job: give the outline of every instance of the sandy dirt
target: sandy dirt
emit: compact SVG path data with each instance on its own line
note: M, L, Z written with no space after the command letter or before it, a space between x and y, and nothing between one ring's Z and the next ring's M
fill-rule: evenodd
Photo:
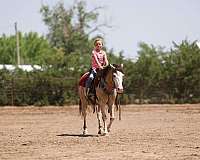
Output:
M97 124L96 115L91 113L88 118L88 130L89 132L87 136L82 136L82 120L79 115L77 106L53 107L0 107L0 160L48 160L61 160L65 159L76 160L123 160L171 160L200 160L200 104L194 105L189 105L136 105L122 106L122 120L119 122L117 113L111 133L107 136L98 136L97 131Z

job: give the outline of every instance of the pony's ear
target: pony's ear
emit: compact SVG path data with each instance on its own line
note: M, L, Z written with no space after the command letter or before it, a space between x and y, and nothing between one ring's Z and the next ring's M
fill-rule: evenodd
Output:
M116 69L116 67L114 65L110 64L110 67L114 69Z
M123 73L124 75L123 67L124 65L123 64L119 64L117 68L118 70L119 71Z

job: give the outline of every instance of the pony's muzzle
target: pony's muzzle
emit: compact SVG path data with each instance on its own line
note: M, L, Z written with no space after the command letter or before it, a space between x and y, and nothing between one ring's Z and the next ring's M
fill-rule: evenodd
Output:
M117 88L117 93L123 93L123 89Z

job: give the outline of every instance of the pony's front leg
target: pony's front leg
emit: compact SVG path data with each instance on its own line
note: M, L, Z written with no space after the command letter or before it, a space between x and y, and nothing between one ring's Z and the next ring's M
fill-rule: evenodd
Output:
M98 104L97 109L97 113L98 127L98 134L102 134L103 132L103 130L101 129L103 129L101 124L102 124L101 120L102 122L102 115L101 110Z
M109 106L110 120L110 121L107 127L109 133L111 130L111 126L115 118L114 115L114 104L113 104Z
M106 135L108 133L106 120L107 120L106 112L105 105L101 105L100 108L101 108L103 123L103 127L104 131L103 135Z

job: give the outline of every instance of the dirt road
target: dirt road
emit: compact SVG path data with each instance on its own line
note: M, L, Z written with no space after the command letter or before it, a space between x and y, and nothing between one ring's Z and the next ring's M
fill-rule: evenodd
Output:
M61 160L65 159L84 160L113 160L129 159L140 160L200 160L200 105L133 105L129 106L123 106L122 111L122 121L119 121L117 114L113 125L112 132L107 136L97 136L97 124L96 115L91 113L88 118L88 135L84 137L81 135L82 129L82 120L79 115L77 106L55 107L0 107L0 159L3 160L41 160Z

